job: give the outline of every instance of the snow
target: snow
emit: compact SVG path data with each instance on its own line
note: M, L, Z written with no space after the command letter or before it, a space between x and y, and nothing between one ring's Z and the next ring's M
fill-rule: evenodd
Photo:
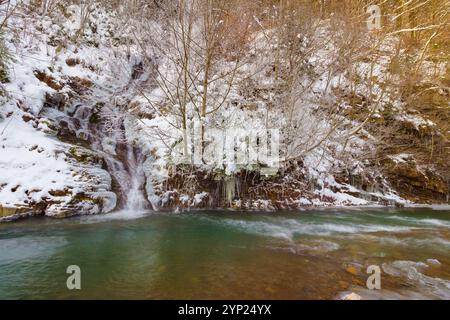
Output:
M407 160L413 159L413 155L404 153L400 153L402 154L392 155L388 156L388 158L392 160L396 163L405 163L409 161Z
M297 204L298 202L301 206L305 206L312 205L312 202L309 200L303 197L301 197L301 198L297 200Z
M320 195L320 197L326 197L334 199L336 205L367 205L368 201L353 196L345 193L339 192L335 192L328 188L324 188L316 191L316 194Z
M77 183L72 175L70 165L66 162L64 153L60 153L59 143L36 130L28 124L14 117L0 123L0 170L0 205L7 206L22 205L31 198L32 200L37 201L44 197L50 197L49 191L63 190L69 187L75 187Z
M77 104L66 106L66 110L43 110L46 96L57 92L36 77L35 71L42 72L63 88L59 92L67 97L75 94L69 83L71 79L77 78L93 82L88 95L83 96L82 104L105 100L113 105L137 104L136 110L145 112L149 116L143 119L117 111L120 121L124 120L127 142L138 146L146 156L143 168L147 198L154 207L169 200L177 190L163 191L163 185L176 165L183 161L181 120L178 102L169 100L167 92L153 83L143 87L145 97L127 88L132 72L132 65L143 60L141 51L129 44L121 45L119 40L128 40L130 25L122 26L114 11L95 6L96 32L87 25L84 37L76 43L72 42L79 28L80 6L70 5L64 9L70 14L66 17L56 15L44 16L30 14L13 16L9 23L18 30L17 34L7 33L4 41L16 59L10 65L10 82L2 85L10 96L1 98L0 121L0 206L25 206L29 201L53 200L52 191L63 191L68 194L56 198L64 204L69 202L76 193L83 192L94 199L102 199L104 213L114 209L117 198L111 191L111 176L99 166L84 166L76 163L66 155L71 145L60 142L53 136L51 127L42 117L60 119L72 113L81 112ZM205 119L199 119L197 104L201 101L203 86L197 83L187 106L188 150L195 142L199 125L204 125L207 130L218 128L235 132L244 129L248 132L258 132L262 130L279 129L287 144L280 154L281 158L298 159L299 169L312 189L291 200L299 206L352 205L364 206L372 204L368 199L372 196L398 203L408 203L389 188L374 192L365 192L347 183L339 183L338 175L344 172L351 176L380 175L364 159L368 152L373 151L375 138L363 129L356 134L352 131L361 123L334 115L341 123L337 128L324 109L336 103L335 89L344 89L353 83L349 73L360 78L362 82L355 85L355 95L365 96L370 89L374 101L381 99L380 105L390 103L398 113L395 120L411 123L417 129L436 126L433 122L418 115L405 113L401 101L391 99L388 92L383 98L380 83L392 76L388 71L390 60L382 56L376 63L356 61L349 72L326 72L335 62L338 43L324 20L311 35L297 35L304 45L313 39L322 45L312 49L312 54L305 55L305 64L308 70L297 79L299 85L295 90L308 89L299 97L294 97L292 119L288 119L285 108L277 108L278 83L270 72L274 61L273 49L278 46L272 41L277 37L275 30L265 30L254 34L248 50L252 58L236 71L236 79L244 79L253 73L251 88L262 92L258 94L246 92L248 84L231 86L225 105ZM177 53L169 50L163 55L155 56L158 66L158 82L164 81L169 85L166 91L175 92L180 70L174 64ZM215 65L208 90L212 98L224 96L227 81L220 76L233 69L233 63L223 60ZM232 162L206 164L201 169L220 171L223 175L231 175L243 169L265 172L267 163L258 160L257 165L243 165ZM180 202L191 206L200 205L208 194L205 190L181 190ZM99 144L102 152L116 157L116 137L105 137ZM150 21L149 26L162 45L171 40L160 24ZM403 163L413 159L413 155L400 153L387 156L396 163ZM270 209L275 205L268 200L259 199L246 206ZM192 68L196 69L198 79L203 78L202 61L192 61ZM392 50L396 42L388 38L382 45L382 50ZM351 110L354 106L346 101L338 104L339 110ZM77 137L86 136L90 133L83 127L77 131ZM54 203L48 210L56 214L62 207ZM214 99L208 99L207 110L214 109ZM148 52L153 59L155 49L149 42ZM368 87L369 77L376 79L372 89ZM92 213L100 212L100 207L89 208ZM67 65L68 58L76 61L75 65ZM374 117L380 117L381 107L376 110ZM36 118L25 123L23 116ZM222 144L227 140L223 137L215 137ZM142 78L149 78L149 74L144 74ZM282 92L289 95L297 92Z
M195 195L194 198L194 205L196 205L200 204L203 200L205 198L209 195L208 194L207 192L202 192L200 193Z
M31 13L26 15L18 14L12 16L8 23L17 33L5 32L5 44L14 57L9 66L9 82L2 85L8 96L1 97L0 120L0 206L11 207L24 207L46 199L57 203L47 206L46 215L54 215L65 210L65 205L69 203L77 193L82 193L94 200L101 200L103 213L115 209L117 198L111 191L111 178L108 172L94 165L79 164L67 155L72 146L61 142L52 136L53 130L49 128L49 123L66 116L63 112L53 109L43 111L46 95L52 95L57 91L47 85L52 82L63 87L58 92L67 96L74 93L67 84L70 79L78 78L95 82L98 88L108 92L120 86L120 81L115 80L114 72L121 70L124 74L131 72L130 68L123 63L125 54L115 54L109 45L109 36L104 30L110 28L112 13L106 13L104 9L97 8L97 14L103 18L98 21L97 34L92 34L87 30L91 39L99 43L98 47L86 45L75 45L67 39L78 31L79 6L69 6L65 9L69 14L61 25L57 15L42 16ZM86 207L86 212L93 213L101 212L98 205L86 202L79 205ZM39 80L35 75L37 70L52 80L48 83ZM66 42L64 47L48 44L54 40ZM70 67L66 62L70 58L78 62ZM100 93L94 90L91 94L93 99ZM112 141L105 141L105 146L110 146ZM27 123L24 117L32 118ZM43 117L44 112L49 119Z
M408 122L414 125L417 131L418 130L424 127L435 127L436 125L430 120L424 119L423 117L416 115L406 114L396 115L396 119L400 121Z

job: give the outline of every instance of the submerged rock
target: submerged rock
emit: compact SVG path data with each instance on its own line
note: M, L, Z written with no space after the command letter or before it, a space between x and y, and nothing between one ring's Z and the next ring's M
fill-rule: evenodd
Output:
M342 297L341 296L341 300L360 300L362 299L361 296L353 292L352 292L348 294L347 294Z
M442 264L438 261L440 260L434 259L427 259L426 262L429 266L439 266Z
M349 266L346 268L346 272L351 274L354 275L358 275L359 271L353 266Z

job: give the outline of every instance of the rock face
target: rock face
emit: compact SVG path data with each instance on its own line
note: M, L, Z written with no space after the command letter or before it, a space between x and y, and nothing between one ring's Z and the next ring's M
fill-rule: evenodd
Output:
M85 157L83 163L74 165L74 171L79 173L82 177L83 181L83 187L66 194L63 191L60 196L68 196L70 200L62 202L55 202L49 205L45 210L45 215L53 217L60 218L83 214L91 214L106 213L110 212L116 208L117 200L117 195L112 191L112 179L110 174L105 170L101 168L98 164L86 162ZM78 147L72 147L71 150L76 149L76 155L82 153L86 156L98 159L94 152Z
M45 215L53 217L65 217L82 214L91 214L106 213L110 212L116 208L118 200L117 194L113 191L113 180L108 168L106 158L110 156L100 150L88 148L91 145L101 145L102 136L100 136L96 130L98 125L87 121L83 123L85 119L90 119L98 112L97 103L92 107L86 107L78 104L73 111L73 117L67 114L71 110L70 105L62 108L66 113L61 115L55 112L54 105L48 104L46 114L52 117L58 138L66 142L66 147L64 151L67 161L71 165L72 175L76 176L81 186L73 189L65 193L60 191L60 197L68 196L68 201L52 203L46 208Z
M27 208L19 208L15 207L11 208L7 207L2 207L0 204L0 222L5 221L9 221L17 219L24 217L28 215L29 209Z
M14 193L18 194L15 198L9 197L16 200L5 205L0 205L0 221L8 221L31 215L45 215L51 217L60 218L83 214L93 214L110 212L115 209L117 201L117 197L115 193L111 191L112 187L112 180L110 175L106 170L102 169L102 159L95 153L85 148L77 146L68 146L62 145L58 148L66 147L64 161L67 165L67 172L61 169L56 170L55 175L51 176L55 181L49 181L50 184L62 178L63 184L55 183L54 186L46 187L45 180L35 182L33 190L25 190L23 197L19 194L25 186L26 179L22 184L18 186ZM9 185L4 185L5 189L9 188ZM60 150L62 153L65 149Z
M402 197L416 203L442 203L448 201L448 196L450 192L449 185L444 179L444 178L432 170L428 167L420 167L412 157L403 157L400 161L393 159L386 160L384 164L384 172L391 182L392 186L397 190Z
M42 109L37 116L21 110L14 111L22 116L17 117L10 113L6 115L4 120L0 121L0 129L2 136L0 147L0 205L1 210L0 221L8 221L28 215L43 215L60 218L83 214L94 214L110 212L116 208L117 198L116 194L112 192L113 186L111 175L105 168L104 154L89 148L84 135L77 133L76 118L72 118L62 111L67 107L67 100L57 106L52 103L54 95L47 94ZM13 108L12 104L5 107Z

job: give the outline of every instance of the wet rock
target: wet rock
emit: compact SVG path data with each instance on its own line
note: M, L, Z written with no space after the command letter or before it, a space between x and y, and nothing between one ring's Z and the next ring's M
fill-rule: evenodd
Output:
M50 190L49 193L51 196L58 197L68 196L66 195L70 194L70 191L66 189L62 190Z
M24 122L28 122L35 119L34 116L28 114L24 114L22 117L22 118Z
M45 209L45 215L49 217L56 218L65 218L77 215L88 215L97 214L103 212L103 207L106 203L106 210L113 210L115 207L115 194L110 193L114 195L108 198L104 195L93 193L88 193L80 192L73 196L68 198L71 200L67 201L58 203L53 203Z
M86 164L97 165L101 165L103 161L102 162L102 157L101 157L96 153L86 148L79 146L73 146L69 148L68 152L68 156L75 160L77 163L88 165Z
M346 268L346 272L351 274L354 275L358 275L359 271L353 266L349 266Z
M0 217L4 217L11 216L17 213L18 209L19 208L9 207L4 207L0 206Z
M439 266L442 264L438 261L440 260L434 259L427 259L426 262L429 266Z
M347 262L343 264L343 267L347 273L351 274L356 276L356 275L360 274L363 267L362 265L356 262Z
M86 92L93 86L93 82L90 80L85 78L81 78L77 76L75 76L69 78L68 84L72 90L78 94L82 94Z
M44 107L53 108L61 111L63 110L67 103L67 98L66 94L61 93L57 93L53 94L46 93L45 98Z
M45 215L49 217L56 218L64 218L69 217L75 215L75 210L69 209L62 206L60 206L57 204L52 204L54 205L50 205L45 211Z
M343 300L360 300L362 299L361 296L353 292L350 293L345 295L340 299Z
M81 63L81 60L78 58L68 58L67 57L66 62L67 65L72 67Z
M117 196L114 192L108 191L99 191L97 192L93 192L88 194L91 198L96 200L101 206L101 212L104 213L108 213L112 211L116 208L117 202Z
M43 131L45 133L52 135L56 135L59 129L58 125L52 120L46 118L42 118L38 120L38 129Z
M54 77L44 71L39 70L35 70L34 73L35 77L42 82L46 83L49 87L57 91L61 90L63 87Z
M0 222L4 222L16 220L24 216L26 216L32 214L31 210L29 208L21 206L15 206L7 207L0 205Z

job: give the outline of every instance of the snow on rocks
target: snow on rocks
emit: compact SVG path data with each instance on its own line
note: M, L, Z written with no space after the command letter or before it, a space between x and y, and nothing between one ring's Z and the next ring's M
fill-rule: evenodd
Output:
M112 22L112 13L107 13L101 7L95 8L95 14L102 18L96 22L96 33L91 30L91 25L85 31L84 45L72 42L79 28L79 6L67 6L62 14L59 7L49 15L21 14L13 15L8 23L17 33L5 33L5 44L14 57L9 67L9 82L2 84L2 89L8 94L0 97L0 206L1 212L0 219L8 219L25 214L44 214L49 216L62 217L74 214L92 214L111 211L116 207L117 197L112 190L111 176L103 167L102 156L83 147L59 141L56 136L61 130L61 125L68 115L80 113L80 104L70 104L68 100L89 91L91 99L96 99L103 94L96 89L111 90L120 86L115 79L114 73L120 68L124 74L131 73L131 69L123 61L123 55L114 55L110 45L110 32L115 27ZM78 130L74 139L87 140L89 133ZM114 56L116 61L104 58Z
M428 128L432 128L436 126L432 121L425 119L422 117L417 115L405 114L400 114L395 118L399 121L405 122L411 124L417 131L421 131L421 129Z
M67 187L74 187L76 183L71 173L69 164L64 160L65 156L58 147L58 142L47 137L19 119L13 117L0 123L1 140L0 153L0 183L3 187L0 191L0 200L3 205L25 205L30 200L37 201L43 196L48 196L50 192L57 190L62 190Z
M43 213L50 216L62 216L76 212L95 213L114 210L116 200L115 194L111 192L111 176L97 164L91 163L79 163L75 156L74 147L63 143L37 130L16 115L6 119L0 122L0 207L9 208L19 208L23 211L32 211L36 214Z

